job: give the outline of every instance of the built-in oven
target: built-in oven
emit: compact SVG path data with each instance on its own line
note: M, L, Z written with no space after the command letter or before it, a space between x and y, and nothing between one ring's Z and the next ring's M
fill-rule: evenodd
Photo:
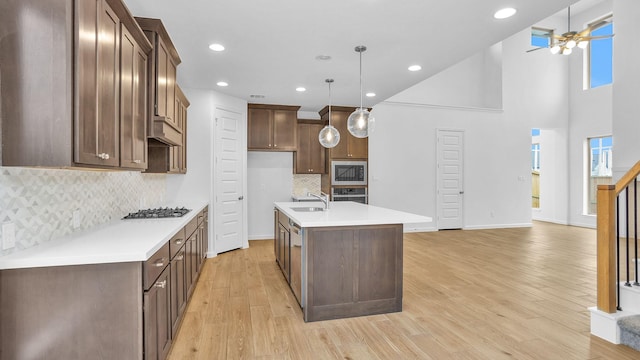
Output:
M343 188L332 187L332 201L351 201L366 204L368 203L367 188L365 187L357 187L351 188L347 187Z
M343 161L335 160L331 162L331 186L344 185L352 186L357 185L367 185L367 161Z

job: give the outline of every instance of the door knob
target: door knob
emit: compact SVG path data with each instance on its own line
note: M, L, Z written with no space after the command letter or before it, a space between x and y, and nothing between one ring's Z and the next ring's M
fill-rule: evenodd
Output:
M460 191L459 194L464 194L464 191Z
M244 197L243 196L239 196L238 199L239 200L243 200Z

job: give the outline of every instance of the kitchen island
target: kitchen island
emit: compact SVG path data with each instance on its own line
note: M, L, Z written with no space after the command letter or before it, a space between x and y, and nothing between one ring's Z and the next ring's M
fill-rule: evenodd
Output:
M275 255L283 273L302 308L305 322L402 311L403 257L403 224L432 222L432 218L353 202L330 202L330 210L323 210L324 203L275 202Z

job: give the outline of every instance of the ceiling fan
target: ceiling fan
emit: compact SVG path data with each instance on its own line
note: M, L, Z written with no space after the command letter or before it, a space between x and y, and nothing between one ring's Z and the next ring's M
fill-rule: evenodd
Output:
M568 26L567 32L560 35L554 34L553 31L550 35L551 38L549 47L551 54L559 54L568 55L572 53L573 48L577 46L582 49L586 48L591 40L594 40L610 38L614 36L614 34L598 36L591 36L591 32L596 29L607 23L607 20L598 21L588 26L584 29L578 32L574 31L571 31L570 23L571 19L570 12L570 7L567 8ZM526 51L530 52L542 49L544 46Z

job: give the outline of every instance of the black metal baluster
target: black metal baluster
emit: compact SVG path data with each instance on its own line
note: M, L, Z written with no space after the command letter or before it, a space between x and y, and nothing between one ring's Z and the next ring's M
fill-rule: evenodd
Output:
M624 191L625 191L625 213L626 219L625 223L626 231L626 280L624 285L631 288L630 277L630 269L629 240L630 239L629 234L629 186L627 186Z
M635 280L633 285L637 286L640 285L639 281L638 268L638 226L637 222L638 218L638 210L637 201L638 197L637 188L637 176L634 180L634 204L633 208L634 218L634 246L635 252L634 256L635 262L634 260L635 266L634 270L635 276Z

